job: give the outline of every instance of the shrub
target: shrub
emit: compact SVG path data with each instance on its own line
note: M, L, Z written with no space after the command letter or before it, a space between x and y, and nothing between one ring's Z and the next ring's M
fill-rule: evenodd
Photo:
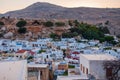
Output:
M105 41L110 42L114 40L114 37L112 36L105 36Z
M79 26L79 24L78 20L74 20L74 22L75 26Z
M70 26L73 26L72 22L69 20L68 23Z
M105 23L105 25L109 25L107 24L111 23L107 20Z
M24 20L19 20L21 21L17 22L16 26L19 27L23 27L28 23Z
M68 65L68 68L75 68L75 66L73 65Z
M56 22L55 25L58 26L65 26L65 23L63 22Z
M22 34L26 33L27 29L24 27L20 28L18 30L19 33L24 33Z
M4 24L5 23L0 21L0 25L3 26Z
M70 33L63 33L62 36L64 38L71 38L79 35L77 34L79 33L73 32L74 33L68 32Z
M46 52L45 50L39 50L39 53Z
M105 38L99 38L100 43L104 42L105 40Z
M68 76L68 71L66 70L63 74L63 76Z
M44 21L44 26L48 27L52 27L54 25L53 22L49 21L45 22Z
M106 27L100 27L99 30L105 34L109 34L110 33L108 28Z
M57 34L53 33L52 33L49 35L51 36L49 37L54 39L59 37Z
M27 59L29 60L33 59L33 56L29 56Z
M104 50L111 50L113 48L109 47L105 47L107 48L104 48Z
M35 24L39 25L42 24L38 21L36 19L33 23L32 21L32 25L36 25Z

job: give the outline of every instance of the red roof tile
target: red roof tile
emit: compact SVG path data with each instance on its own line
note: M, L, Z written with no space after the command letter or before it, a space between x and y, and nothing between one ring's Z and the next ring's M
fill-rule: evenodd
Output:
M30 50L29 52L32 56L33 55L36 53Z
M80 53L76 51L71 54L80 54Z
M19 50L15 53L22 53L26 52L26 50Z

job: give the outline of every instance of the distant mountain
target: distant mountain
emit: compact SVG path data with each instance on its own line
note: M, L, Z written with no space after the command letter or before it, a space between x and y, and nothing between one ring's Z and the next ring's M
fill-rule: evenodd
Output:
M116 18L120 17L120 8L116 9L108 9L92 8L86 8L82 7L78 8L67 8L55 5L48 3L44 3L38 2L36 3L35 3L31 5L24 9L15 11L11 11L4 14L4 16L18 17L23 18L38 18L53 19L72 19L85 20L89 20L104 19Z
M54 5L49 3L45 3L37 2L38 3L33 3L35 4L31 5L24 9L15 11L11 11L4 14L4 16L8 16L22 18L43 18L50 19L55 17L52 17L53 14L53 16L57 14L65 9L66 9L66 8L59 6Z

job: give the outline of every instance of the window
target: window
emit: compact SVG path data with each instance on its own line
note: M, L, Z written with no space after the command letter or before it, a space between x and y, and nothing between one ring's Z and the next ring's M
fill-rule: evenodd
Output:
M81 72L82 70L82 63L81 66L80 65L81 68Z
M42 76L42 71L40 71L40 75Z
M112 76L112 69L111 68L107 68L106 71L106 77L108 77Z
M88 68L86 68L86 74L88 74Z
M46 57L48 58L48 54Z
M85 73L85 67L83 65L83 73Z
M22 58L22 56L19 57Z

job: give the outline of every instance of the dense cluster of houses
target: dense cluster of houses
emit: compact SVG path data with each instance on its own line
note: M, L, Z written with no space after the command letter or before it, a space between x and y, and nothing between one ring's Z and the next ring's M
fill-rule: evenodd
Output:
M82 39L82 40L78 42L75 38L62 38L61 41L55 41L50 38L47 38L43 39L39 39L36 41L17 40L1 39L0 42L0 58L1 62L6 61L12 61L27 60L27 65L26 63L28 70L26 73L28 72L29 79L23 78L25 79L23 80L33 80L29 78L31 78L38 76L36 80L53 80L53 79L49 79L52 77L49 77L48 69L53 72L54 77L54 80L69 80L77 79L81 80L85 79L89 79L89 76L92 75L97 79L101 79L104 80L106 79L105 74L102 73L106 73L105 72L102 67L102 62L106 61L107 60L111 60L120 59L120 48L117 47L107 46L106 45L101 43L97 40L86 40ZM33 73L34 71L34 75L31 76L31 69ZM46 72L43 76L44 68ZM44 77L47 75L47 78ZM21 62L20 65L22 65ZM37 75L35 74L38 73Z

